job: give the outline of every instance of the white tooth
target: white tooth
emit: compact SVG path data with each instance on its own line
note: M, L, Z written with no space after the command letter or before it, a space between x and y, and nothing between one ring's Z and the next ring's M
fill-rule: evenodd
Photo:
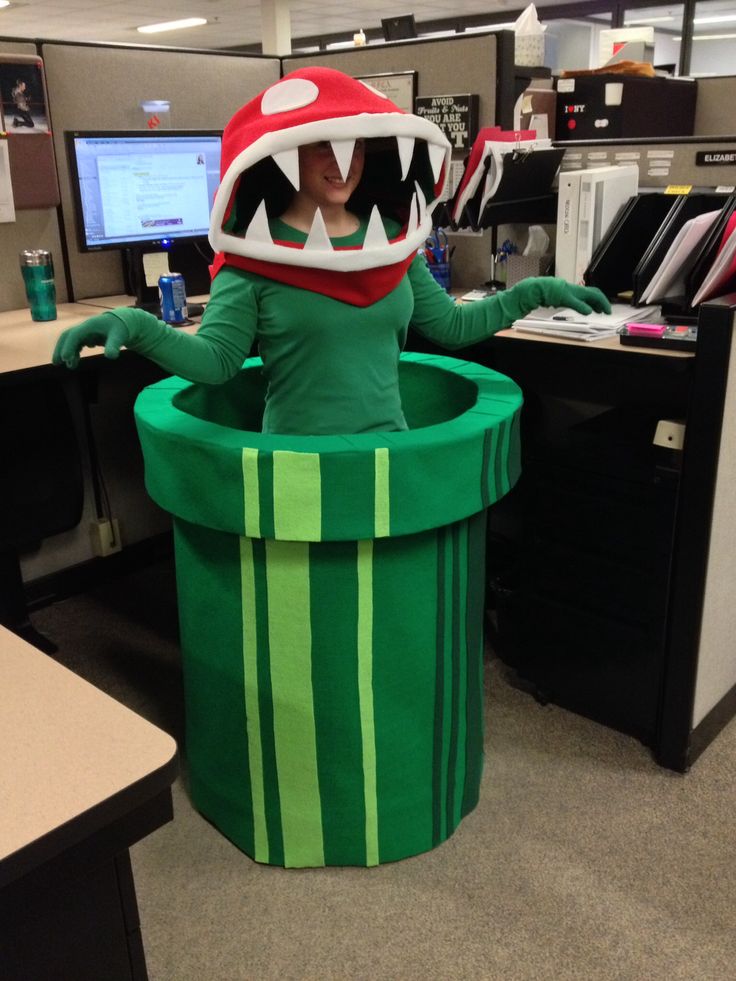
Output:
M262 243L273 244L268 222L265 201L261 201L245 233L245 240L254 243Z
M389 244L383 223L377 206L375 204L372 209L363 245L363 249L386 247Z
M321 212L318 207L315 212L311 228L304 246L304 250L332 251L332 247Z
M407 237L418 229L418 211L416 195L412 195L410 210L407 229Z
M426 198L419 184L415 181L416 194L418 202L418 220L420 224L423 222L426 217L427 212L426 207Z
M285 175L289 180L296 191L300 190L298 148L293 148L273 154L273 159Z
M347 181L355 144L355 139L351 140L335 140L331 141L331 147L343 181Z
M443 163L445 158L446 152L445 148L439 144L428 143L429 156L435 183L439 180Z
M412 159L415 141L413 137L396 136L397 141L399 157L401 165L401 181L406 179Z

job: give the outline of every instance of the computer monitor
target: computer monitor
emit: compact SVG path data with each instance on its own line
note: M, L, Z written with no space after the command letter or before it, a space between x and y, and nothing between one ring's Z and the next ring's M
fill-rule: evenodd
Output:
M210 211L220 177L221 134L214 131L170 131L154 133L121 131L66 132L79 247L84 252L139 246L165 247L174 240L204 238L208 235Z
M411 14L397 16L381 19L384 40L391 41L409 39L417 37L417 32L414 15Z
M126 285L141 306L155 306L156 290L145 282L142 257L145 252L182 249L183 243L206 244L211 209L220 178L221 133L217 131L193 131L171 130L161 132L98 130L65 132L70 171L78 242L82 252L116 249L122 252ZM200 265L206 271L207 262L204 257Z

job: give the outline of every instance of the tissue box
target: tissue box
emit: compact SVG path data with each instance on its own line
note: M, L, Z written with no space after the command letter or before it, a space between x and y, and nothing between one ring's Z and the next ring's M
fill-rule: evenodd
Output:
M521 34L517 33L515 36L515 64L519 66L530 66L535 67L544 65L544 52L545 50L543 33L531 34Z
M533 256L511 255L506 259L506 284L509 288L525 278L545 275L550 268L553 257L550 253L542 256Z

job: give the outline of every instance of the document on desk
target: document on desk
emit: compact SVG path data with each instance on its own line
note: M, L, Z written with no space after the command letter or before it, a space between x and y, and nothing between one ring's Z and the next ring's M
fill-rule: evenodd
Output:
M512 329L525 333L558 337L584 341L593 341L617 335L621 327L632 321L648 321L658 316L659 308L655 306L635 308L625 304L612 304L611 314L593 313L584 316L571 308L561 307L553 308L539 307L512 324Z

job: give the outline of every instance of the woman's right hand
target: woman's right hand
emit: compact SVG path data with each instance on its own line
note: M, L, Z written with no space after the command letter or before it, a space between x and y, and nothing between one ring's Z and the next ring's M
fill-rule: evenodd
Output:
M107 312L87 319L77 326L64 331L58 339L52 358L52 363L57 365L64 364L72 370L78 366L82 348L104 346L104 356L115 360L119 355L121 348L125 346L129 339L128 327L114 314Z

